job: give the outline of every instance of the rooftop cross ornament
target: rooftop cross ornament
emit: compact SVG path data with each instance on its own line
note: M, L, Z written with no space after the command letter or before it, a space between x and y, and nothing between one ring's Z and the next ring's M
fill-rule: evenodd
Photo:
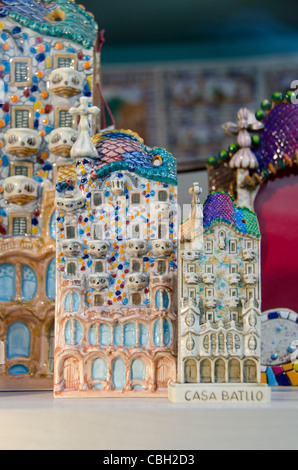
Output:
M86 158L98 158L98 154L96 149L90 137L88 115L97 115L100 113L100 109L97 106L91 107L88 106L88 97L81 97L80 102L80 106L77 108L70 108L69 113L74 116L79 115L80 116L79 131L79 135L78 139L72 148L71 153L71 158L75 159Z
M204 219L203 211L203 207L200 201L199 197L203 191L198 182L192 184L194 185L190 188L189 193L193 195L192 203L191 218L191 230L192 250L203 250L203 217Z
M193 187L189 189L189 193L193 195L193 197L192 204L195 205L200 204L200 200L199 197L202 192L202 188L200 187L199 183L193 183Z

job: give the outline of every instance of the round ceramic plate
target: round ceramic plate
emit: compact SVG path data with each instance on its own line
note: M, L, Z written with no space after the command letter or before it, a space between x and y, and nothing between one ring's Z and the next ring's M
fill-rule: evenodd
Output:
M272 367L291 363L291 356L295 350L292 346L293 342L298 340L298 314L288 309L276 309L274 310L265 312L262 317L261 342L261 362L262 366ZM298 349L297 351L297 358L298 356Z

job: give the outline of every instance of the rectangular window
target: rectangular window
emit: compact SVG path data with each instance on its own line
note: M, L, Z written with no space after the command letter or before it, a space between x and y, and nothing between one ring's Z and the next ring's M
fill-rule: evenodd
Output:
M73 62L71 57L58 57L57 64L58 64L58 68L70 68L72 66L72 62Z
M102 193L97 191L95 193L94 191L92 198L93 202L93 206L96 207L101 206L103 204L103 200Z
M230 289L230 297L236 297L238 296L238 292L237 289Z
M237 274L238 270L238 265L236 264L231 264L230 267L230 274Z
M69 262L67 265L67 275L70 276L75 276L76 274L76 263L74 262Z
M253 242L251 241L246 241L245 245L246 247L246 249L253 249Z
M247 289L247 299L250 300L255 298L255 289L251 288L249 289Z
M64 109L59 111L59 127L73 127L73 118L71 114L69 114L68 110Z
M33 164L28 162L20 162L22 163L15 162L11 162L10 168L11 176L19 175L24 176L31 178L33 177Z
M11 60L11 85L14 86L20 87L27 86L31 85L32 82L31 77L31 63L30 59L24 58L16 58Z
M26 62L15 62L15 82L18 83L23 82L27 82L28 80L28 66Z
M59 68L71 68L75 69L77 68L77 64L76 55L74 54L54 54L54 69Z
M236 254L237 252L237 241L235 240L230 240L230 254Z
M76 233L75 227L73 226L66 226L66 239L75 239Z
M213 289L206 289L206 297L209 298L214 296L214 292Z
M235 322L238 322L238 313L236 312L231 312L231 320Z
M250 264L248 264L246 268L247 274L254 274L254 265Z
M206 254L213 254L213 241L209 240L207 240L205 246L205 250Z
M141 305L142 303L142 295L139 293L133 293L131 297L131 303L134 305Z
M193 289L189 289L189 297L193 299L197 298L196 297L196 290L192 288Z
M131 261L131 268L132 272L138 273L142 271L142 266L141 261L135 259Z
M207 321L212 322L214 322L214 312L210 311L209 310L206 314Z
M103 240L103 226L99 224L95 224L93 227L93 239L96 240Z
M105 296L102 294L95 294L94 297L94 306L99 307L99 306L103 306L105 303Z
M25 217L14 217L13 219L13 223L12 234L15 236L19 236L26 235L27 233L27 218Z
M15 166L15 176L24 176L28 177L29 169L27 166Z
M16 109L15 112L15 127L18 128L29 128L30 126L30 114L29 110Z
M134 238L139 239L141 235L140 228L140 224L134 224L132 227L132 238Z
M158 194L158 201L163 202L167 202L168 200L168 192L166 191L159 191Z
M132 193L131 196L131 204L135 205L139 205L141 200L141 196L140 193Z
M211 265L206 265L205 270L206 274L213 274L213 266Z
M196 266L191 264L189 264L188 267L188 272L191 273L195 273L196 271Z
M159 223L158 228L158 238L161 239L167 239L169 238L168 225L168 224L163 223Z
M102 273L104 272L103 263L102 261L95 261L94 268L94 272L97 273Z
M158 260L157 265L157 271L159 275L163 275L167 273L167 262L163 260Z

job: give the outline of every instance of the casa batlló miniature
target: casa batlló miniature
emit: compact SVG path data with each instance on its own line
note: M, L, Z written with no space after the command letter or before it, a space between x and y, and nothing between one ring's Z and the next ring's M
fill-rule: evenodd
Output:
M172 402L205 403L263 403L270 401L270 387L261 384L260 362L261 346L261 318L260 265L259 261L260 249L260 234L256 214L246 208L237 207L229 194L216 192L209 196L203 207L200 201L201 189L196 182L190 191L193 196L190 218L182 224L179 248L179 271L178 292L179 296L178 341L178 367L177 382L169 385L169 398Z
M55 321L56 326L54 392L56 397L85 397L126 396L143 397L166 396L168 384L176 378L176 320L177 304L176 297L177 275L177 187L176 160L163 149L148 149L138 135L130 131L120 130L106 130L90 139L87 115L99 113L97 107L89 107L86 99L82 98L80 107L68 112L80 115L80 135L71 152L75 165L60 170L56 187L57 255L57 288Z
M89 103L95 102L98 93L93 93L93 83L99 83L99 55L97 51L98 28L92 16L74 2L64 0L48 1L2 0L0 4L0 133L0 300L0 390L41 389L53 389L54 353L55 247L55 216L54 211L55 185L59 168L71 162L70 150L77 138L77 117L69 114L69 108L78 105L81 96L85 96Z
M297 172L298 154L297 125L298 121L298 109L296 97L291 90L287 94L274 93L271 99L263 101L260 108L255 114L244 108L239 111L237 123L227 123L223 127L228 134L237 135L237 144L232 144L227 151L220 152L218 156L210 159L208 164L210 191L225 190L235 197L238 205L245 205L257 213L262 237L261 247L262 331L261 360L262 382L267 383L271 386L298 386L297 342L298 328L298 304L297 287L298 277L297 273L298 253L297 246L298 216L297 202L298 192Z

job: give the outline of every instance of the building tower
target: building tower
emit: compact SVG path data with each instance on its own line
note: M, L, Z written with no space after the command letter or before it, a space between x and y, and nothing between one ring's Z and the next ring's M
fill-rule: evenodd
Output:
M268 398L268 389L261 385L260 360L261 347L260 332L261 326L260 269L259 265L260 235L256 215L248 209L237 207L229 194L217 192L210 195L203 207L199 199L200 189L196 182L190 191L193 195L192 209L190 217L181 227L181 233L179 257L179 276L178 379L178 383L170 385L169 396L172 401L239 401L251 400L262 401Z
M290 91L284 93L276 92L268 99L263 100L260 107L255 113L243 108L239 111L237 122L223 125L224 132L237 136L237 143L232 143L226 151L221 151L217 157L210 157L208 164L210 191L224 190L232 195L240 206L244 205L257 213L262 237L261 245L262 295L262 381L272 386L298 386L298 369L293 358L298 332L298 300L297 291L298 273L296 268L298 261L297 241L298 225L298 208L296 203L298 196L298 138L297 134L298 114L296 92Z
M89 103L96 102L95 84L99 82L99 56L97 52L98 28L92 16L74 2L66 0L54 2L33 0L29 3L22 0L11 2L3 0L0 11L1 20L0 99L0 255L0 389L51 389L53 385L54 343L55 257L55 241L54 188L59 168L70 162L70 149L78 137L77 118L69 114L69 108L78 104L81 96L85 96ZM96 129L97 125L95 121L92 126Z
M177 180L175 159L163 149L146 147L140 137L131 131L119 130L107 130L89 139L87 115L97 113L96 107L88 108L83 97L80 108L69 112L81 115L79 137L71 152L76 165L59 170L56 199L57 233L57 284L54 392L56 396L159 396L167 392L168 383L176 378L176 321L177 303L176 299L177 271Z

